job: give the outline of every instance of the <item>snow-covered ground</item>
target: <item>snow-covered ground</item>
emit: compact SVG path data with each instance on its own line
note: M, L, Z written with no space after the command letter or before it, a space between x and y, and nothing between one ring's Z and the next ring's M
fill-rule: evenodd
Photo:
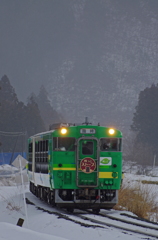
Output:
M23 188L28 199L34 198L41 207L44 203L37 199L30 193L28 188L28 184L25 183L24 189L23 187L14 181L15 168L13 169L7 165L3 167L3 171L10 171L10 177L7 182L4 180L4 176L0 178L0 240L42 240L63 240L61 239L78 240L82 239L89 240L103 240L108 239L112 240L121 239L125 240L148 239L155 239L137 234L128 232L111 227L107 227L103 228L95 227L96 228L82 226L79 224L64 219L57 216L53 214L49 214L38 209L33 205L27 204L25 208L23 197ZM134 180L144 180L144 179L153 181L153 179L158 182L158 177L136 176L132 174L125 174L125 181L130 182ZM24 223L22 227L16 226L19 218L24 219ZM111 209L113 216L118 216L118 211L112 210ZM155 185L155 190L158 194L158 185ZM0 165L0 173L2 169ZM99 217L97 215L97 220Z

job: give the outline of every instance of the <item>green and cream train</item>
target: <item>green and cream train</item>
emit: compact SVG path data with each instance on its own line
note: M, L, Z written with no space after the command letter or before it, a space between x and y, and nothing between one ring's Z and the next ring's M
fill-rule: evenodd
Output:
M72 212L75 208L82 209L91 209L96 213L100 211L100 209L110 209L118 202L118 190L120 189L122 178L122 154L121 150L122 146L122 133L118 130L98 125L91 125L86 119L85 123L79 125L75 124L52 124L49 131L40 133L33 136L28 139L28 172L30 184L30 191L39 198L46 201L54 206L56 205Z

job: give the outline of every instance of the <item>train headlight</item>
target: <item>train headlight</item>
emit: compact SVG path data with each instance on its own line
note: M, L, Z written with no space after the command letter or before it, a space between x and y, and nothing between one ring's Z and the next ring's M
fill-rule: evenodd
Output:
M109 134L112 135L115 133L115 130L111 128L110 130L109 128Z
M67 133L67 129L66 128L62 128L61 130L61 134L66 134Z

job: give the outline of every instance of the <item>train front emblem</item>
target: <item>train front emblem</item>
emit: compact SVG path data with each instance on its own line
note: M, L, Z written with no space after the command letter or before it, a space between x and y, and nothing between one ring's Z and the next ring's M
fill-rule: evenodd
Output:
M87 158L82 159L80 163L80 169L85 173L92 173L96 168L96 164L95 160L89 157L85 157Z

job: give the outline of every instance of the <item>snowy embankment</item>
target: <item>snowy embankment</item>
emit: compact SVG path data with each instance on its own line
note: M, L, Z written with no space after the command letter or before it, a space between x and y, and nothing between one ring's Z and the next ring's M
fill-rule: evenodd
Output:
M95 240L105 240L105 237L111 240L118 239L131 240L142 239L142 235L137 234L117 229L112 227L97 228L89 227L85 227L70 221L62 219L57 216L53 214L49 214L37 209L34 205L27 204L27 219L26 215L22 193L23 189L20 184L16 184L14 175L16 171L14 167L15 172L11 169L11 172L7 174L7 181L8 182L4 181L4 176L0 178L0 240L19 240L23 239L38 240L48 239L55 240L65 239L74 240L86 239ZM143 176L137 176L130 174L125 174L125 181L133 182L133 180L138 181L138 179L145 179L158 181L158 178L155 178ZM28 185L29 184L25 183L24 188L27 199L33 197L36 199L29 191ZM24 219L24 223L22 227L16 226L19 218ZM112 210L107 212L117 216L119 211ZM158 191L158 186L156 185L155 191ZM38 198L36 201L39 203L40 201ZM6 166L7 170L11 167ZM3 165L3 171L6 169ZM147 238L152 240L155 238ZM46 204L41 202L41 205ZM10 178L8 175L10 174Z
M0 222L0 240L22 240L29 240L27 239L34 240L66 240L66 238L63 238L46 234L36 232L25 228L21 228L12 224L2 222L1 224Z

